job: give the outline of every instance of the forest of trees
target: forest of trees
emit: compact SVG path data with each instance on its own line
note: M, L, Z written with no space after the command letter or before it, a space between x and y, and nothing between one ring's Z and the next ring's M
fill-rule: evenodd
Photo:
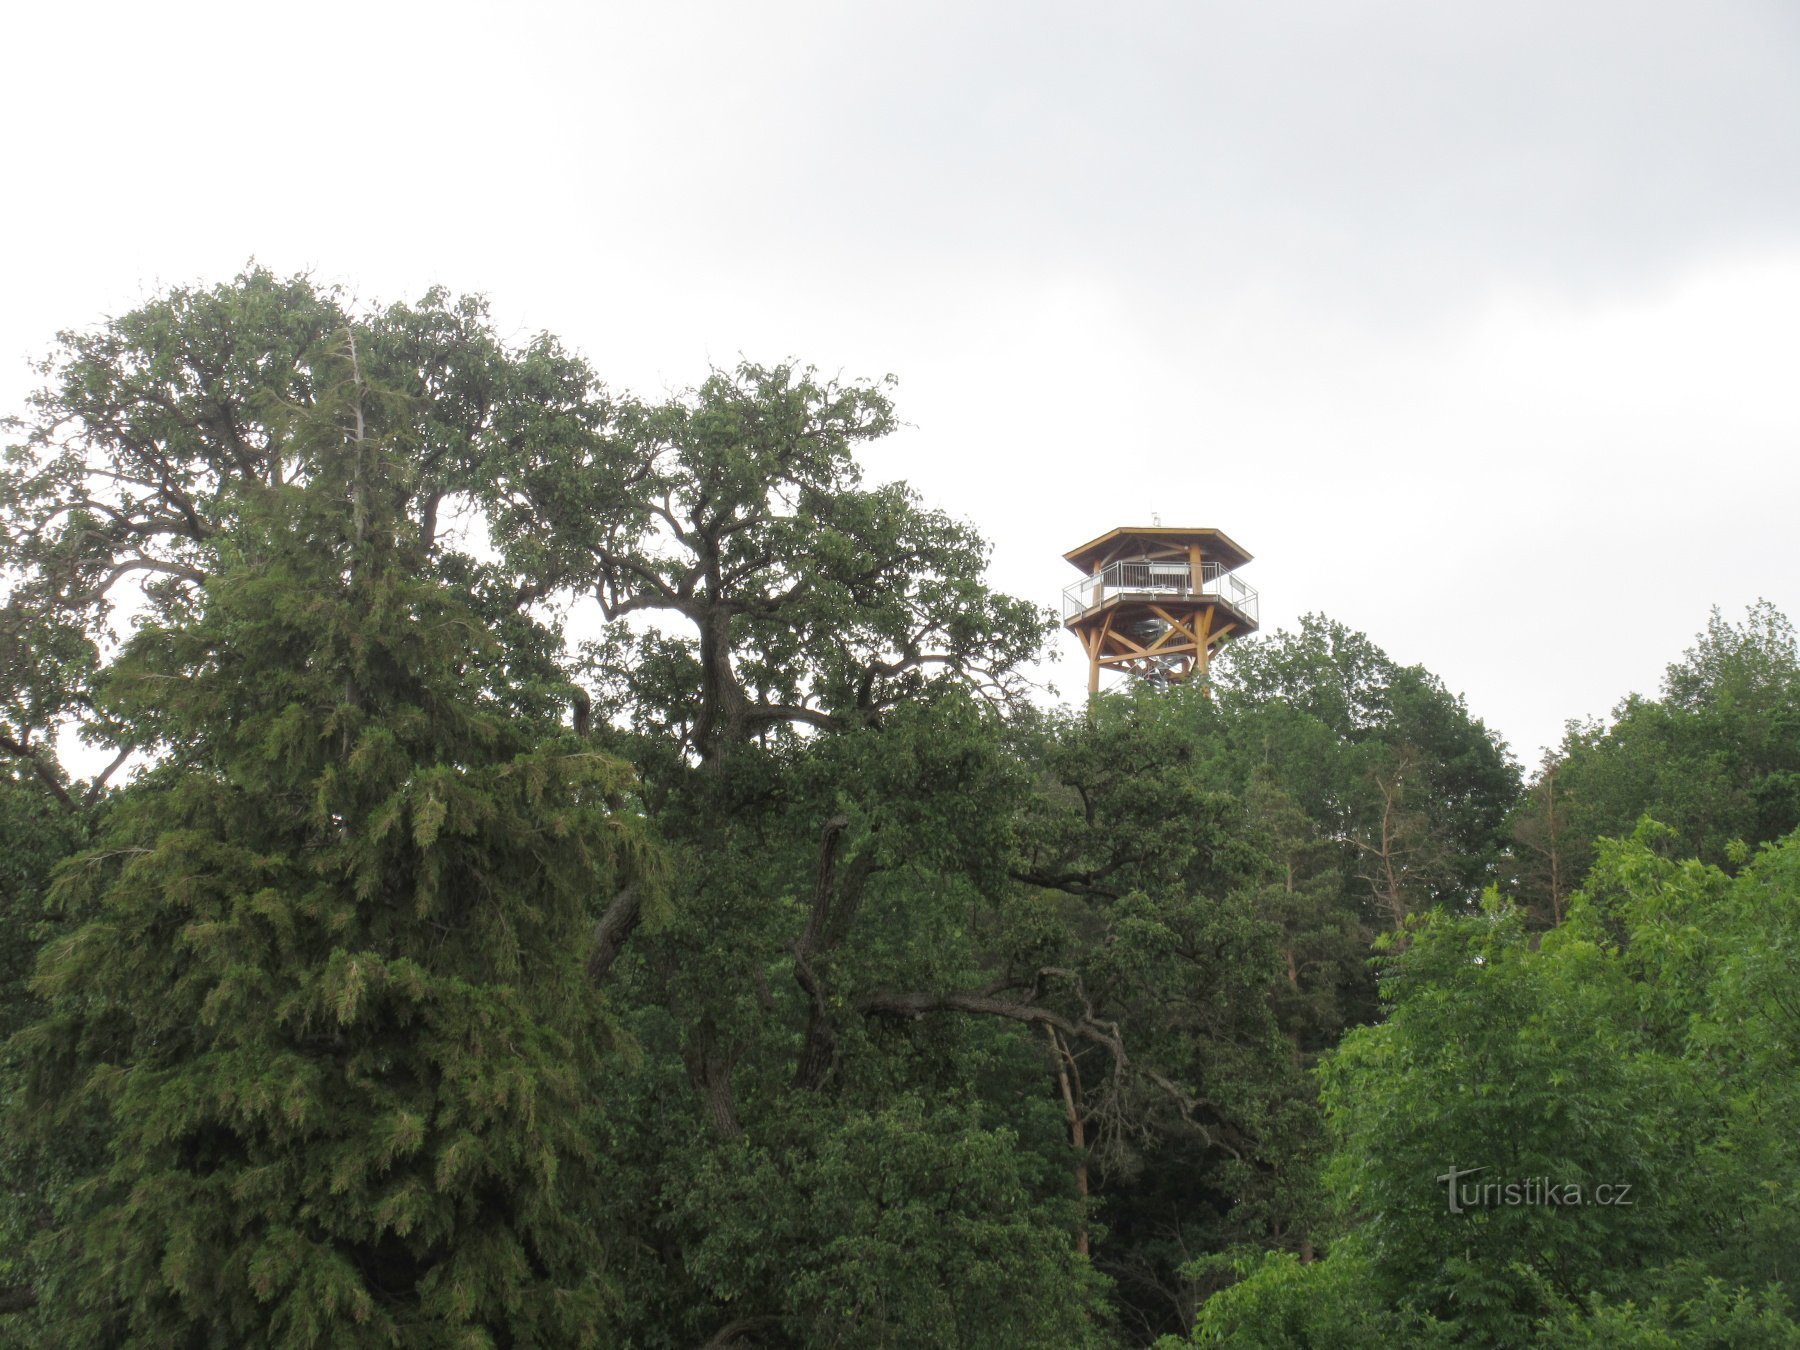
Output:
M988 588L984 540L899 485L864 483L855 452L896 425L888 387L745 363L657 403L613 390L557 340L504 341L480 301L445 294L372 310L314 282L253 269L221 287L173 290L98 328L62 334L0 465L0 1344L67 1346L1079 1347L1492 1345L1783 1346L1800 1342L1788 1286L1800 1225L1800 657L1789 621L1767 603L1711 620L1653 697L1631 696L1529 772L1442 681L1323 616L1227 647L1205 687L1135 687L1046 712L1029 675L1056 628L1047 611Z

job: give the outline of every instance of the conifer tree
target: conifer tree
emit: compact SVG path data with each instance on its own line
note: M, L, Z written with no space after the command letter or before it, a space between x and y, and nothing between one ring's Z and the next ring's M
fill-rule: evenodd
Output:
M61 1344L578 1345L601 1341L609 1302L590 1151L608 1019L583 969L595 895L612 892L634 868L649 895L650 856L622 809L625 769L557 730L470 598L421 562L432 543L407 508L414 398L366 376L349 323L311 363L321 382L306 399L262 406L290 470L239 490L194 605L161 612L132 638L100 687L107 714L160 762L125 794L98 843L63 867L55 892L78 926L44 951L35 987L50 1013L18 1038L28 1074L28 1119L38 1131L92 1131L97 1165L70 1189L61 1223L43 1243L45 1321Z
M36 776L15 765L0 765L0 1122L7 1118L19 1085L18 1066L4 1044L22 1025L34 1020L39 1007L27 990L37 946L55 930L45 914L44 891L55 864L80 846L84 822L64 807ZM0 1131L0 1344L10 1344L9 1336L20 1336L35 1314L35 1282L28 1252L30 1234L41 1224L61 1178L57 1161L29 1148L16 1132Z

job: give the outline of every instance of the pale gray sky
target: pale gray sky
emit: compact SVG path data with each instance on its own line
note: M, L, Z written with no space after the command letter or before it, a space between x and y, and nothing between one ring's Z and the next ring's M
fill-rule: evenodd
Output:
M874 453L870 469L973 521L995 542L995 581L1050 604L1070 577L1059 553L1119 523L1217 525L1248 546L1268 628L1321 609L1440 674L1529 761L1570 716L1603 713L1629 689L1649 691L1718 604L1734 615L1760 595L1800 618L1800 560L1792 530L1800 468L1800 13L1790 0L1474 5L1337 0L1290 4L660 3L631 5L47 5L9 18L0 118L8 177L0 395L14 409L52 332L125 310L164 283L226 279L248 258L349 283L367 298L413 297L433 282L487 293L511 330L553 330L586 352L613 385L650 393L695 382L711 360L799 358L851 374L897 373L907 430ZM1070 639L1057 683L1083 685Z

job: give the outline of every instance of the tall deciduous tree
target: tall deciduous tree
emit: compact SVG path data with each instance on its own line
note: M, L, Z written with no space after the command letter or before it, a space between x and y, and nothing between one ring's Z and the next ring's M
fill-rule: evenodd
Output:
M743 365L660 407L621 402L609 439L576 466L522 452L498 479L495 533L515 571L561 597L592 596L611 627L590 649L603 740L637 762L649 811L674 852L678 904L655 933L640 928L638 892L624 887L609 906L592 972L625 1009L646 1057L617 1149L643 1160L630 1227L658 1257L640 1271L654 1317L700 1339L756 1316L802 1340L823 1334L823 1305L795 1301L778 1268L705 1256L756 1232L735 1201L656 1206L727 1177L775 1207L782 1156L793 1176L842 1177L819 1164L920 1093L932 1098L951 1159L985 1158L1014 1194L1018 1240L1059 1253L1030 1297L1016 1298L1006 1342L1075 1337L1095 1288L1086 1257L1123 1280L1172 1278L1184 1232L1165 1243L1167 1201L1206 1189L1207 1215L1184 1234L1201 1244L1265 1230L1277 1205L1269 1179L1285 1128L1267 1118L1297 1101L1292 1059L1266 1007L1274 944L1245 887L1264 872L1234 795L1208 790L1194 749L1196 699L1108 703L1096 716L1031 728L1020 707L1021 667L1045 634L1045 615L984 585L985 547L970 529L920 505L903 486L865 487L852 452L894 424L883 387L832 383L800 368ZM945 1196L929 1241L912 1258L957 1300L974 1300L983 1261L958 1258L956 1236L997 1222L995 1185L970 1183ZM801 1270L844 1242L872 1239L862 1204L816 1192L805 1208L853 1227L791 1220L784 1264ZM888 1267L888 1304L832 1312L835 1335L878 1344L915 1278ZM1107 1239L1074 1201L1106 1205ZM1020 1137L997 1151L987 1134L1001 1120Z
M252 268L231 283L208 289L177 289L92 331L64 332L0 471L0 562L9 584L0 614L0 752L23 764L72 809L86 800L54 758L59 734L78 729L99 747L122 748L133 738L100 708L93 687L134 619L175 624L194 614L206 579L223 564L258 560L236 529L246 503L310 480L305 426L327 409L344 377L331 353L353 331L370 403L365 412L385 446L384 481L369 484L369 511L403 515L411 569L463 589L478 619L496 631L519 678L513 692L538 712L563 692L554 669L554 635L530 618L517 588L446 536L445 525L473 510L476 491L491 485L500 446L528 438L540 455L573 458L597 439L611 405L589 371L547 337L510 349L494 335L482 302L433 290L419 303L358 314L339 291Z
M1607 841L1560 929L1533 936L1518 909L1492 896L1483 914L1419 919L1386 970L1387 1021L1352 1032L1327 1063L1325 1100L1336 1143L1329 1175L1347 1227L1320 1268L1301 1272L1283 1259L1262 1262L1202 1312L1197 1340L1256 1344L1263 1328L1285 1327L1292 1341L1346 1343L1790 1345L1797 1331L1783 1288L1797 1229L1791 1191L1800 1177L1800 1155L1786 1126L1800 1082L1792 1001L1796 920L1800 913L1800 836L1763 849L1735 879L1699 861L1667 861L1668 830L1647 822L1630 841Z
M985 586L986 546L970 528L922 506L903 485L864 486L853 451L894 424L882 386L830 382L797 367L744 365L660 406L621 402L605 442L577 463L543 458L521 441L492 498L497 539L522 580L557 598L592 598L609 626L589 648L597 737L638 764L644 801L673 857L676 902L667 921L645 930L640 889L623 886L610 902L589 972L619 1005L644 1055L608 1138L636 1164L617 1176L637 1251L638 1337L654 1344L761 1331L805 1342L1022 1345L1091 1336L1099 1282L1076 1249L1080 1218L1042 1026L1079 1037L1103 1034L994 968L986 934L1010 895L1011 822L1024 784L1000 733L1026 686L1020 669L1045 634L1044 612ZM931 1135L906 1153L911 1183L873 1185L858 1162L909 1122ZM853 1297L820 1283L834 1268L862 1283ZM1002 1286L1013 1291L1006 1318L986 1316ZM1034 1108L1018 1110L1019 1084L1036 1079ZM1041 1278L1018 1284L1026 1251Z

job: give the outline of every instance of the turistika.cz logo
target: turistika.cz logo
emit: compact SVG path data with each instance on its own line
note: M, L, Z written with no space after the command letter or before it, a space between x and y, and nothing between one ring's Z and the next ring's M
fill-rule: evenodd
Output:
M1580 1183L1557 1182L1541 1177L1508 1182L1467 1180L1487 1171L1487 1167L1460 1169L1453 1166L1435 1179L1446 1187L1449 1213L1460 1214L1474 1209L1520 1206L1579 1207L1585 1205L1608 1206L1630 1206L1632 1185L1621 1183L1598 1183L1589 1188Z

